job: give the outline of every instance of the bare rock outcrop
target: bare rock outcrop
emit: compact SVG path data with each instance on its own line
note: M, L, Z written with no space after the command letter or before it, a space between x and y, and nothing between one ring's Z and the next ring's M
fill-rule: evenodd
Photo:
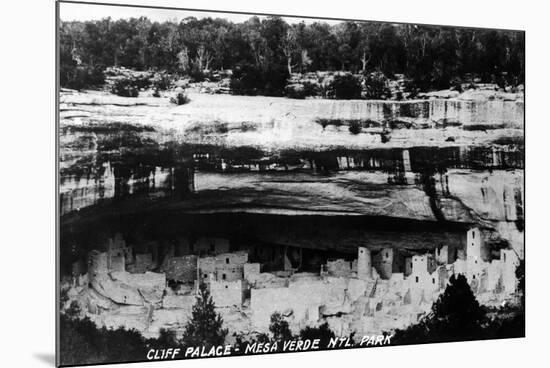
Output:
M127 272L112 272L109 274L99 274L94 277L91 282L92 288L99 294L109 299L118 304L142 306L146 303L160 303L166 284L166 279L164 274L160 274L149 272L142 274L131 274Z

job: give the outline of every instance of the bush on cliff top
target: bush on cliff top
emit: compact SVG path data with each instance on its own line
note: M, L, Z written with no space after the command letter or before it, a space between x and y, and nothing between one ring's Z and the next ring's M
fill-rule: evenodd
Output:
M359 80L356 76L349 74L343 75L336 75L327 87L327 97L331 98L340 99L360 99L362 90L361 84Z
M238 95L255 95L278 96L283 96L288 77L288 71L282 66L274 63L265 69L257 67L251 64L245 64L236 68L233 72L230 82L231 93Z
M364 89L365 87L364 95L366 99L389 99L391 96L391 91L389 87L389 80L382 72L377 72L366 75L364 81Z
M171 103L178 105L183 105L188 103L189 101L190 103L190 99L188 96L185 92L179 92L175 97L171 97L170 100Z
M134 83L132 79L126 78L122 78L115 81L112 87L111 91L115 94L122 97L138 97L139 93L139 89Z
M79 90L87 88L91 88L98 87L104 84L105 80L102 66L96 66L93 67L84 65L78 66L71 64L62 64L60 70L60 83L61 87Z

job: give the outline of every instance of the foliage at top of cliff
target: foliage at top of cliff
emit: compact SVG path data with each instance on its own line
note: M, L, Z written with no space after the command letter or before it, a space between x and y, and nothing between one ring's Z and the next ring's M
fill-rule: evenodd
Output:
M60 42L61 84L66 84L78 73L83 73L90 84L102 82L96 70L112 66L121 66L142 70L149 69L164 70L201 79L205 71L233 69L247 65L262 71L288 70L289 74L296 72L343 70L359 73L381 72L390 77L403 73L419 90L441 89L458 84L460 80L477 79L486 82L497 83L501 86L522 84L524 79L524 33L515 31L347 21L332 25L322 22L289 24L279 17L253 17L243 23L234 23L225 19L187 18L178 23L168 21L161 23L152 21L145 17L114 20L108 18L92 21L60 22ZM76 67L87 66L91 72L84 72Z

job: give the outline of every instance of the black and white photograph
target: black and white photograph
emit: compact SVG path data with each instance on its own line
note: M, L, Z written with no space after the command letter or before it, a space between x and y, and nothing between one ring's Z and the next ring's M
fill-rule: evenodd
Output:
M391 346L519 338L525 337L525 36L524 30L358 20L317 17L154 7L61 1L56 3L57 140L56 365L63 366L208 358L283 353L378 348L392 354Z

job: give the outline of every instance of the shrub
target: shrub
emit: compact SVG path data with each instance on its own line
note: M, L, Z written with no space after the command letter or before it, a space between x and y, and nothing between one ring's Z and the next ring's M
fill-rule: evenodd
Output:
M73 300L70 304L68 308L65 310L65 314L68 318L73 319L74 319L78 318L81 313L81 310L79 304L75 301Z
M330 125L337 127L344 125L344 121L341 119L334 119L318 118L320 119L316 119L316 122L321 125L323 129Z
M464 92L463 88L462 87L462 82L460 79L456 78L451 81L451 85L450 89L453 90L454 90L460 93Z
M169 74L165 73L156 73L152 80L152 85L156 92L157 91L165 91L171 88L173 84L173 79Z
M330 125L331 121L330 119L320 118L315 121L318 123L322 126L323 130L329 125Z
M233 94L242 95L257 95L280 96L284 95L286 82L289 76L287 69L283 66L276 64L272 65L265 70L257 67L251 64L244 64L235 69L230 81L230 88Z
M315 122L321 125L323 129L330 125L337 127L344 126L342 125L347 125L350 132L354 134L358 134L362 128L377 127L383 126L381 123L370 119L336 119L318 118Z
M60 84L62 87L80 90L86 88L98 87L104 84L105 80L103 72L103 67L99 66L95 66L93 67L84 65L80 66L70 65L62 65L60 69Z
M319 87L314 83L306 81L305 82L292 84L285 86L285 95L290 98L299 99L305 99L306 97L315 96L319 95Z
M350 132L351 133L355 135L359 134L361 132L362 128L361 122L357 120L351 120L348 128Z
M384 74L380 72L377 72L366 75L364 80L365 86L365 99L386 99L391 96L391 92L388 86L388 78L386 78Z
M131 78L122 78L117 80L116 80L112 88L112 93L113 93L119 96L126 97L138 97L139 93L139 89L136 85L135 81Z
M225 134L229 132L229 128L227 124L223 123L218 123L220 124L216 125L216 131L221 134Z
M191 80L191 82L198 83L205 81L208 76L204 71L195 66L194 65L188 73L187 73Z
M240 130L241 132L256 131L258 127L257 124L256 124L252 122L242 122L240 128Z
M175 97L171 97L170 100L171 103L178 105L183 105L188 103L189 101L190 103L190 99L185 92L179 92Z
M408 98L414 98L421 92L424 87L424 91L428 88L424 85L426 84L419 83L416 81L411 79L407 79L404 84L404 91L408 94Z
M288 71L286 67L278 64L272 64L263 74L264 86L263 93L264 95L273 96L283 96L285 86L289 77Z
M300 340L310 340L319 339L321 348L326 348L328 345L331 339L335 337L335 335L329 326L327 322L326 322L317 327L306 327L300 331Z
M306 96L304 86L305 85L298 83L294 84L288 85L285 88L285 95L290 98L297 99L304 99Z
M361 84L358 78L350 74L346 74L344 75L339 75L335 76L333 81L329 83L327 89L327 93L328 97L338 99L361 99L361 90L362 92Z
M141 89L145 89L150 87L152 83L150 76L143 74L139 74L141 75L135 76L127 77L131 82L134 87L138 89L138 91Z
M159 73L153 76L152 72L137 72L123 68L118 69L116 68L111 68L105 73L112 77L110 78L114 81L111 89L114 94L125 97L137 97L140 90L149 88L152 86L156 89L163 89L165 81L161 81L164 77Z
M413 123L409 121L396 119L389 119L384 122L384 125L388 128L392 130L395 129L410 129L413 125Z
M320 86L316 83L306 81L306 82L303 83L304 87L304 91L307 97L308 96L319 96L321 92Z
M233 75L231 76L230 85L231 93L239 95L253 95L260 94L263 87L263 78L262 74L260 70L254 66L250 64L246 64L236 68L233 72Z

